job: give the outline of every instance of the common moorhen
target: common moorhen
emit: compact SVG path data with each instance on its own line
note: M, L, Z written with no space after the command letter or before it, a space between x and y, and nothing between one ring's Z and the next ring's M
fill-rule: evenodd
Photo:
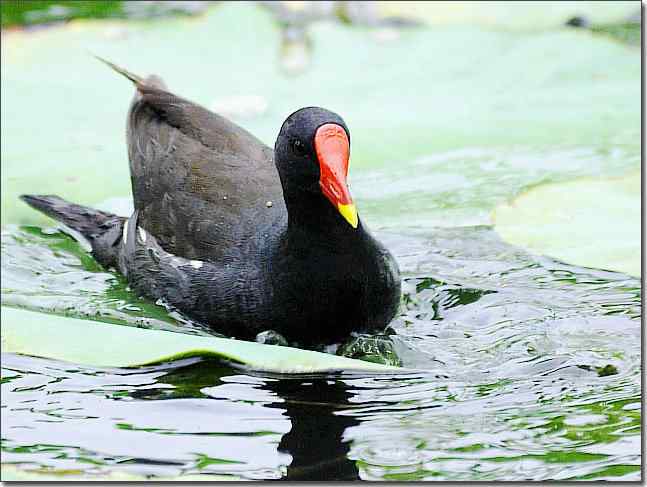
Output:
M334 343L354 332L373 332L382 330L396 314L400 300L400 281L397 263L389 251L371 236L359 219L346 182L351 138L345 122L336 114L318 107L303 108L290 115L281 127L273 151L248 132L228 120L170 92L159 77L141 78L104 61L135 84L137 90L128 115L127 135L135 213L128 219L68 202L56 196L21 196L25 202L83 235L91 244L94 257L104 266L118 268L136 292L154 299L160 299L192 318L207 324L215 331L248 340L268 328L284 335L287 339L305 344Z

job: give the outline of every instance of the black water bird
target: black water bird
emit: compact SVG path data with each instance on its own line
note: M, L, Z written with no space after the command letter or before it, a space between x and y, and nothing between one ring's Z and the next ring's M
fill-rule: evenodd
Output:
M25 202L79 233L90 242L95 259L104 266L118 268L135 291L152 299L161 299L189 317L209 325L214 331L247 340L269 328L300 344L334 343L354 332L381 332L397 312L400 300L400 281L397 263L388 250L369 234L358 216L346 182L350 152L350 132L340 116L323 108L307 107L290 114L281 127L273 150L233 122L170 92L158 76L142 78L104 61L135 84L137 90L128 114L127 138L135 213L128 219L68 202L56 196L22 195Z

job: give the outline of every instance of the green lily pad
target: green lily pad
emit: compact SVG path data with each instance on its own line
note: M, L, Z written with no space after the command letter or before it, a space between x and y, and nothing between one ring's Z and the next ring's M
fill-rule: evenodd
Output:
M439 212L437 222L446 218L457 225L479 223L468 218L479 208L492 209L491 194L513 195L519 174L531 175L531 181L574 169L568 165L547 167L539 160L535 171L517 163L485 191L455 190L455 178L487 178L501 163L497 157L487 164L469 154L505 154L508 150L522 148L533 154L580 148L627 150L628 156L606 159L604 171L614 172L619 164L639 164L640 96L640 50L552 22L552 30L543 31L472 26L439 26L386 31L321 22L310 25L302 45L309 67L295 77L282 70L282 32L271 13L251 3L221 3L200 17L154 21L79 21L34 32L3 33L1 77L2 223L44 223L46 219L17 200L18 194L28 192L53 193L83 204L94 204L116 196L129 196L130 186L124 132L125 116L134 88L89 55L94 52L140 74L158 73L175 92L211 108L219 109L272 146L284 117L301 106L320 105L336 111L345 118L352 132L351 185L360 184L366 172L383 171L379 193L358 194L358 206L369 225L385 215L393 220L402 214L415 221L420 214ZM521 26L537 22L538 9L518 6L510 16ZM446 160L451 175L435 161L421 160L464 150ZM472 197L466 214L444 216L465 201L465 194ZM507 5L478 8L484 15L502 16ZM611 1L600 21L613 20L620 14ZM437 176L420 188L419 175ZM577 169L580 176L591 166L589 162ZM400 179L400 173L409 174L414 181ZM543 16L554 7L540 7Z
M510 203L498 207L494 213L495 228L504 239L510 243L524 247L533 252L548 255L572 264L618 271L637 276L641 275L641 196L640 171L635 171L623 177L600 179L585 178L568 182L538 186L523 194Z
M395 372L403 369L316 352L287 347L260 344L246 341L197 336L157 330L149 330L32 312L13 308L1 307L2 352L18 353L94 366L113 367L131 367L171 361L191 357L215 357L246 366L254 370L281 373L310 373L346 371Z

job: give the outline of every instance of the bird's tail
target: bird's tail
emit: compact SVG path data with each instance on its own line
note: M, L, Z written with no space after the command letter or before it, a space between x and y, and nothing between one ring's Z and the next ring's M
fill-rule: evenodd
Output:
M162 78L156 75L151 75L145 78L138 76L119 66L97 55L92 55L98 60L106 65L119 74L131 81L136 87L138 91L144 91L147 89L153 89L164 90L167 88Z
M99 56L94 55L95 58L108 66L116 72L128 79L136 85L140 85L144 83L144 78L134 74L119 66Z
M33 208L62 223L67 227L78 233L88 241L92 247L93 253L100 263L107 266L113 266L116 256L115 244L120 241L124 218L113 214L69 202L57 196L51 195L20 195L21 199Z

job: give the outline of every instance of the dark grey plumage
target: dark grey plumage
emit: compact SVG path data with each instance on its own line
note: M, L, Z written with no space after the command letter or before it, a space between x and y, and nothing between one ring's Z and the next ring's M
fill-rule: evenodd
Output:
M332 112L314 107L296 111L283 123L274 152L246 131L222 117L169 92L159 77L142 78L110 65L137 85L137 92L129 110L127 134L133 195L136 211L129 220L70 203L53 196L24 196L29 204L84 235L91 243L94 257L105 266L116 266L138 293L154 299L161 298L190 317L212 326L217 332L249 339L270 328L304 344L337 342L353 331L375 331L383 329L398 311L401 285L396 261L387 250L368 233L360 221L354 230L322 194L318 184L319 166L314 161L313 134L320 125L333 122L348 131L342 119ZM295 151L294 141L299 139L301 151Z

